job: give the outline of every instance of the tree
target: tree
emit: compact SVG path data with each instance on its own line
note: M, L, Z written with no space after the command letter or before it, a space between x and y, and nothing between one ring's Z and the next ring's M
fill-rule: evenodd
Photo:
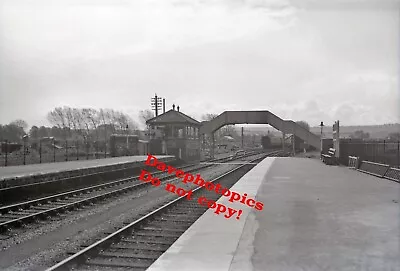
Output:
M219 116L217 115L219 114L210 113L206 113L208 114L204 114L202 117L202 120L205 121L209 121Z
M49 135L49 130L51 129L44 127L46 126L41 126L40 128L39 126L38 133L38 137L40 138L44 137L48 137Z
M64 131L69 133L69 136L71 136L71 131L74 126L74 122L73 109L69 107L64 107L63 109L66 121L66 128L68 128L63 130L66 130ZM65 136L66 138L66 133Z
M62 128L56 126L52 126L54 127L51 127L49 135L52 137L53 137L57 138L62 137L63 133L63 132Z
M237 132L234 125L227 125L225 126L220 129L221 131L221 136L225 136L226 135L236 138L237 136Z
M310 131L310 125L305 121L298 121L295 123L302 127L309 131Z
M100 125L101 121L98 115L98 111L94 109L90 108L85 108L83 109L82 110L82 114L84 117L84 122L87 129L88 135L92 129L95 133L96 137L96 141L98 141L99 140L98 135L98 125Z
M65 128L67 120L66 119L66 114L64 113L64 109L60 107L58 107L48 113L47 116L48 121L53 125L58 127L61 128Z
M32 126L29 132L29 136L33 139L35 140L38 139L39 135L39 128L36 126Z
M147 109L145 110L141 110L139 113L139 117L141 121L144 125L146 125L146 121L154 117L154 113L151 110Z
M10 123L12 124L4 125L0 126L0 140L7 140L10 142L21 142L22 140L22 136L26 135L25 134L25 132L22 127L15 125L17 124Z
M28 127L28 126L27 122L21 119L18 119L13 121L9 124L11 124L21 128L25 131Z
M138 124L128 115L127 116L128 123L129 127L129 130L135 131L133 130L138 130L139 128Z

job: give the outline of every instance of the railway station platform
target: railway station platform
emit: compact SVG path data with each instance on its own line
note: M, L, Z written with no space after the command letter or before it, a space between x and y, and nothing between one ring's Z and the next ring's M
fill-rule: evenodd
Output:
M203 270L234 271L253 270L284 271L309 270L313 271L354 270L400 270L400 184L366 174L342 166L327 166L318 159L298 158L274 158L265 159L245 175L230 190L243 194L247 192L248 196L264 203L264 208L260 211L243 204L229 202L227 197L222 197L217 202L232 208L244 210L238 221L235 216L228 220L210 209L205 213L155 262L147 270L152 271Z
M122 157L117 157L100 159L86 160L82 160L63 162L35 164L20 166L0 167L0 189L12 185L22 185L30 183L33 183L38 180L70 177L99 172L107 170L112 170L138 166L143 166L144 160L145 162L148 156L126 156ZM156 155L157 158L165 162L170 162L176 160L174 156L168 156Z

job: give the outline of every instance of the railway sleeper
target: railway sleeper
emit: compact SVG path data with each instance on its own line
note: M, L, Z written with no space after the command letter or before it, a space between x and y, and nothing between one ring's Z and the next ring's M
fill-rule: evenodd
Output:
M206 207L204 206L202 206L196 203L197 204L185 205L181 205L175 206L175 207L170 209L169 212L173 211L188 210L193 210L202 209Z
M153 238L149 238L142 236L138 236L134 238L131 237L129 238L122 239L121 242L132 243L136 243L134 244L140 243L145 244L149 244L156 245L154 244L166 245L170 246L175 240L173 237L174 240L165 240L165 238L156 238L158 239Z
M53 208L55 206L62 206L70 204L76 202L74 201L67 201L65 202L58 202L50 203L47 205L49 209Z
M120 259L116 260L112 260L109 258L93 258L95 259L91 259L86 262L87 265L91 265L107 267L113 267L112 271L113 270L115 270L114 268L122 267L129 268L129 270L135 270L131 268L142 268L139 270L144 270L146 269L152 264L153 260L145 260L137 261L139 260L134 261L127 259L124 260Z
M79 267L79 269L72 269L75 270L94 271L144 271L148 268L139 268L121 267L113 267L96 265L84 264Z
M120 258L137 259L150 259L154 260L158 258L162 255L162 252L148 252L144 253L143 251L137 252L131 251L127 251L130 249L127 249L123 252L119 250L115 251L109 249L106 251L102 252L101 251L97 257Z
M111 245L111 249L119 250L120 249L138 249L143 250L158 251L162 252L166 251L169 247L169 245L159 244L146 244L140 243L134 244L123 242L119 242L119 243Z
M173 224L175 228L184 228L186 229L190 227L193 223L194 222L175 222ZM151 223L151 226L154 227L161 228L165 227L166 223L163 221L164 222L157 221L159 222L155 222Z
M33 206L29 209L32 210L48 210L49 208L50 207L42 206Z
M7 218L8 220L13 219L17 219L22 217L22 216L17 214L13 214L7 213L9 214L4 214L0 216L2 218Z
M75 200L73 201L79 200L83 200L87 198L89 193L85 194L87 195L84 194L77 196L74 197L69 200Z
M154 221L159 222L165 222L163 223L168 222L172 223L179 222L183 222L192 224L193 222L193 220L186 219L182 218L181 219L175 218L177 219L165 218L165 219L161 217L162 218L155 218Z
M178 218L178 219L183 217L184 218L190 219L193 220L198 219L200 217L200 213L199 215L192 214L186 213L188 214L163 214L163 217L174 219Z
M202 212L202 211L207 209L207 208L203 206L200 206L196 208L195 207L185 208L181 208L173 210L169 210L169 211L165 213L167 214L174 213L193 213Z
M153 237L173 238L179 237L181 234L182 233L170 232L168 233L160 231L161 232L149 231L140 231L138 232L134 232L134 235L140 236Z
M37 212L36 210L26 209L28 210L24 210L13 212L13 214L20 215L20 216L31 215Z
M178 237L184 233L186 231L184 230L179 230L168 228L170 229L159 229L151 230L149 231L153 233L152 234L147 236L169 236L167 235L174 236L178 236Z
M172 225L175 227L171 228L173 227L170 228L166 227L155 227L147 226L142 228L142 230L159 231L165 231L180 232L182 233L186 231L186 229L182 228L180 229L176 227L174 226L176 225Z
M189 209L185 211L181 210L179 211L166 213L166 215L174 214L177 215L189 215L187 214L194 215L202 215L205 211L207 209L193 210L189 210Z
M195 208L199 208L203 207L201 206L196 202L197 203L193 203L185 202L187 203L183 203L176 206L171 210L177 209L181 209L181 208L185 209L190 208L197 209Z

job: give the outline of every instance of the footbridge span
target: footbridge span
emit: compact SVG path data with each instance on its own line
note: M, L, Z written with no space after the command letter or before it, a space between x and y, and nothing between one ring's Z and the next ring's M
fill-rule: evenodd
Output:
M284 120L280 118L274 114L268 111L226 111L210 121L206 121L202 122L202 126L200 128L200 134L208 134L213 137L215 131L222 127L226 125L235 124L268 124L275 128L283 133L283 137L286 134L293 134L301 139L306 143L314 147L319 151L321 147L320 142L320 137L309 131L303 127L291 120Z

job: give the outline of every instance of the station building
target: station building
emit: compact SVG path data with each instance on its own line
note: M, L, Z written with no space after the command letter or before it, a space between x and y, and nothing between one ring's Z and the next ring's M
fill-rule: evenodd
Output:
M150 138L149 145L149 153L154 155L158 154L173 155L177 158L187 162L200 160L200 138L199 129L202 123L179 111L179 105L175 111L175 104L172 109L145 122L147 123Z

